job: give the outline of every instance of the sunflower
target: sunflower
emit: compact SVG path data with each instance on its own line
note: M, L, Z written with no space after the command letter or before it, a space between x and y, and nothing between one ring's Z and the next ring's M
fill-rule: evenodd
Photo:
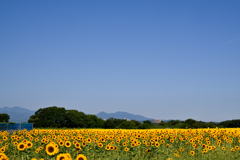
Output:
M58 152L58 148L56 148L54 144L48 143L50 144L46 145L46 153L49 155L53 155L57 153Z
M80 147L80 143L77 142L75 145L76 148L79 148Z
M184 150L184 148L180 148L180 152L183 152Z
M56 135L52 135L52 139L56 139Z
M79 154L76 158L76 160L87 160L86 156L82 155L84 154Z
M65 147L69 148L70 146L71 148L71 142L69 141L65 141Z
M131 143L131 147L135 147L135 143Z
M78 143L75 139L73 142L74 146L77 142Z
M192 147L195 149L197 149L198 146L196 144L192 144Z
M0 150L1 152L5 152L5 147L2 147Z
M38 142L39 140L39 138L35 138L35 142Z
M98 143L98 147L101 148L103 147L103 144L102 143Z
M124 151L128 152L126 151L128 151L130 150L126 147L125 146Z
M166 142L163 140L161 140L161 143L164 144Z
M82 143L82 146L86 147L84 146L86 146L86 142L84 140Z
M239 146L235 146L235 150L239 150Z
M59 154L56 159L57 160L67 160L68 158L66 154Z
M178 158L180 156L178 155L180 154L176 153L173 155Z
M113 146L111 146L110 149L113 150L116 148Z
M3 139L5 141L7 141L8 137L6 136L4 136Z
M110 150L111 148L110 144L109 146L108 144L105 148L106 150Z
M102 137L101 142L106 142L106 139Z
M145 150L148 152L146 153L150 153L150 149Z
M21 143L18 144L17 148L19 151L23 151L25 148L25 144L21 142Z
M61 146L65 145L64 144L64 141L61 140L57 143Z
M231 148L231 152L234 152L236 150L233 148Z
M208 151L205 147L205 149L203 149L204 153L206 153Z
M0 153L0 159L3 160L8 160L8 158L4 153Z
M33 144L29 141L26 143L26 148L31 148Z
M87 143L91 143L92 142L91 138L87 138Z
M226 147L222 147L222 150L226 150Z
M190 151L190 153L192 156L196 153L194 151Z
M39 149L37 149L36 148L35 153L39 153Z

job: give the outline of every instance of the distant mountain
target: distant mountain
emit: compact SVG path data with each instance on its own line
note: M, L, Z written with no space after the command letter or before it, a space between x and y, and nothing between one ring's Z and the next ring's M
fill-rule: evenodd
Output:
M131 114L132 113L123 112L117 111L119 112L111 113L101 112L96 115L98 117L104 119L114 118L119 119L123 119L136 120L141 122L147 120L154 121L154 119L145 117L144 116Z
M7 113L10 117L9 123L10 122L17 122L15 123L27 122L29 120L30 116L35 114L35 111L33 111L20 107L16 106L11 108L10 107L6 107L0 108L0 113Z

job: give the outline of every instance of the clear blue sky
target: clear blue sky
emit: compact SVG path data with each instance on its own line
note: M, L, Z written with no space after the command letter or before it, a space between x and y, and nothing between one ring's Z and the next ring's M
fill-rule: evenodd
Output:
M110 0L80 1L44 0L38 1L26 0L22 1L16 0L0 0L0 107L8 106L9 107L18 106L33 110L53 106L64 107L68 109L76 109L87 114L96 114L102 111L110 113L118 111L124 111L135 114L139 114L151 118L174 119L184 120L190 118L205 121L220 121L240 118L240 1L234 0L203 0L195 1L175 0Z

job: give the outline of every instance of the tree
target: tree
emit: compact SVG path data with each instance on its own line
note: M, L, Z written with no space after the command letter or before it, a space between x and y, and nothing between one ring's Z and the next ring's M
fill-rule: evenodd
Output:
M188 128L194 128L194 125L197 121L193 119L188 119L183 122L187 125Z
M112 118L107 119L105 122L104 121L103 128L108 129L118 128L116 127L118 126L123 122L128 120L122 119L116 119L111 117Z
M219 122L219 126L229 128L235 128L240 127L240 119L232 119L234 120L230 120L224 121L220 123Z
M86 116L83 112L80 112L76 110L67 110L66 119L66 127L72 128L76 128L80 127L81 128L85 128L87 127L86 120L87 117Z
M35 127L65 127L65 124L67 112L64 108L53 106L52 107L42 108L38 109L35 113L35 115L32 115L28 121L28 123L33 123Z
M131 121L134 125L133 129L138 129L141 124L141 122L135 120L131 120Z
M149 120L147 120L143 121L143 122L139 127L139 129L147 129L151 128L152 124L153 123Z
M4 113L0 113L0 122L9 122L10 116L8 114Z
M90 115L92 114L86 116L86 120L87 128L102 128L104 123L104 121L100 118L99 118L95 115Z
M131 129L135 128L135 123L134 122L125 120L125 121L121 123L118 127L118 128L125 129Z

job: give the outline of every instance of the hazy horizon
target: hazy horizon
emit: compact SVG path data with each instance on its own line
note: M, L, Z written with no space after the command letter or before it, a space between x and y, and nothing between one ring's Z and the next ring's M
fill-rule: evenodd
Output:
M103 112L107 114L113 114L118 112L122 112L135 115L138 116L142 116L146 118L153 119L160 119L164 121L165 120L179 120L184 121L188 119L194 119L194 118L177 119L175 119L167 118L169 119L163 119L159 117L157 118L149 117L139 114L132 113L124 111L122 111L118 110L120 111L111 112L105 111L101 111L97 113L96 113L92 115L96 115L102 112ZM36 112L39 108L37 110L33 110L29 109L19 106L14 106L12 107L6 106L2 107L0 107L0 109L3 108L13 108L17 107L29 110L30 111ZM212 122L220 122L230 120L235 120L233 119L225 119L227 120L213 121ZM62 106L55 106L58 107L62 107L66 109L66 110L70 110L73 108L66 108ZM85 114L89 114L77 109L73 109L73 110L77 110L84 113ZM202 120L199 120L195 119L195 120L200 121L204 121ZM211 121L205 121L203 122L209 122ZM46 107L40 107L43 108L48 108ZM47 106L50 107L54 107L52 106ZM12 118L11 116L10 118Z
M240 103L240 34L239 8L240 1L207 0L195 1L188 0L180 1L175 0L165 1L150 0L114 1L109 0L99 1L58 1L54 0L30 1L13 1L0 1L0 106L20 106L24 108L34 110L51 106L65 107L67 109L76 109L88 114L96 114L102 111L113 113L117 111L122 111L156 119L186 119L190 118L203 121L221 121L235 119L239 119Z

